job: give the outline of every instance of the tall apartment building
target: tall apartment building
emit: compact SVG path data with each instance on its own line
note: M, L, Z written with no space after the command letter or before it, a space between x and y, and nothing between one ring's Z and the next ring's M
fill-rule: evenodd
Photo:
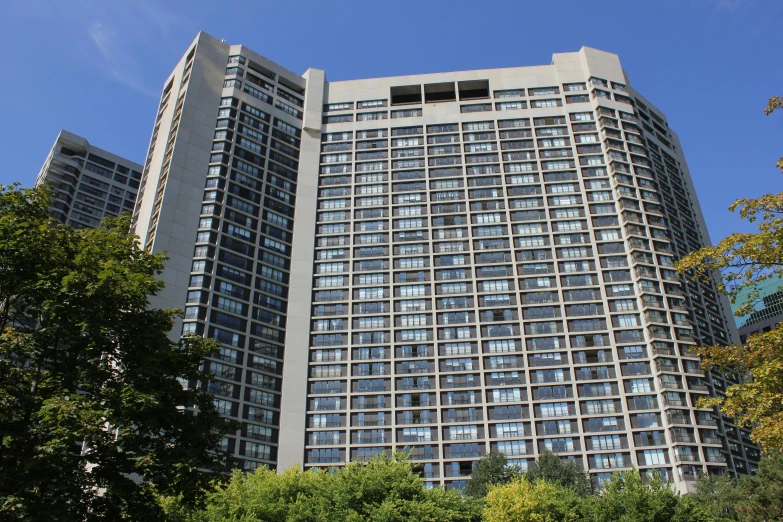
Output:
M194 332L218 340L222 347L210 363L216 381L206 384L223 413L245 424L224 441L249 470L259 466L331 466L397 449L407 449L427 483L464 487L474 462L490 450L499 450L522 469L546 449L582 464L599 484L618 468L660 469L683 490L705 472L750 473L759 457L746 432L712 411L697 408L697 399L726 389L726 376L703 374L688 349L696 344L728 343L737 337L726 302L713 287L683 280L672 270L675 258L710 242L680 144L662 113L631 87L616 55L588 48L554 55L551 65L332 82L317 68L298 76L241 45L230 46L201 32L166 82L144 168L133 224L145 247L171 256L159 305L185 308L185 318L173 333Z
M757 333L767 332L775 328L779 323L783 322L783 285L783 278L775 277L759 284L754 288L758 293L758 298L755 299L753 310L750 314L736 319L741 342L745 343L748 336ZM740 293L731 308L735 311L750 300L751 289L746 289Z
M92 145L84 138L62 129L36 179L36 187L46 183L54 192L49 212L54 219L78 228L87 228L96 227L104 216L116 216L124 212L133 212L143 166Z

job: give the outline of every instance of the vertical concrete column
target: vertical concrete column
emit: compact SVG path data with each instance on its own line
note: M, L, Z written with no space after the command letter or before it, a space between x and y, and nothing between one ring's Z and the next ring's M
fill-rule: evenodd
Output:
M289 295L283 371L278 460L278 469L281 470L294 465L301 466L304 456L307 401L307 388L310 322L313 286L313 266L318 185L318 170L320 151L322 114L326 82L324 70L310 69L303 76L307 81L304 112L304 122L301 143L291 262L291 276Z

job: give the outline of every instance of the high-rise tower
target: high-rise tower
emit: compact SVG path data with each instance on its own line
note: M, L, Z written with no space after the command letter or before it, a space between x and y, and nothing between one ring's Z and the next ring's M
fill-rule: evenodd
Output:
M209 362L217 380L207 385L222 412L245 423L225 444L251 469L259 465L332 466L395 449L409 449L426 482L462 488L478 458L494 448L523 468L545 449L581 463L599 483L615 468L660 469L683 489L702 472L751 472L759 456L746 434L712 411L696 408L696 399L727 387L724 375L703 375L688 349L696 344L730 343L737 336L724 299L710 286L682 280L672 269L675 258L710 242L681 147L664 116L630 86L616 55L588 48L554 55L552 65L330 82L315 68L300 77L244 47L227 45L201 32L165 84L133 221L145 247L170 254L160 305L185 308L185 318L172 335L190 331L219 340L223 347Z
M53 192L50 212L52 216L62 222L78 228L91 228L97 226L104 216L114 216L133 210L140 181L142 166L136 163L94 146L81 136L62 130L59 134L36 180L36 186L47 184Z

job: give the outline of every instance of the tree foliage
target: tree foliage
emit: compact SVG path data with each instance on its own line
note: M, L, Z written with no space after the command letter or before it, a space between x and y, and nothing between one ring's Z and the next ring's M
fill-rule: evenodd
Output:
M713 475L707 474L699 479L695 484L695 492L689 496L692 501L717 522L729 522L738 520L737 507L745 497L738 487L740 481L730 478L726 475Z
M779 452L770 452L760 460L758 472L752 476L743 476L735 480L724 476L708 476L697 481L695 493L686 497L706 513L711 516L715 522L734 522L783 521L783 454Z
M525 474L528 481L533 483L542 480L556 484L566 488L572 489L577 495L584 496L592 493L592 485L586 472L582 466L574 462L562 459L555 454L549 451L544 451Z
M501 453L493 450L486 456L478 461L474 467L471 475L471 479L468 483L464 491L466 495L476 498L482 498L486 496L491 486L505 483L512 479L515 473L514 468L508 466L506 457Z
M783 324L779 324L776 328L768 332L749 336L745 345L732 345L725 347L698 347L695 353L704 358L704 364L716 367L720 371L750 377L742 383L729 386L726 391L725 397L703 398L699 400L699 407L720 406L722 414L735 418L737 424L751 428L754 441L759 442L766 450L783 449Z
M523 474L514 474L503 483L491 485L485 498L480 500L438 488L427 490L410 467L403 453L390 458L379 455L365 464L356 462L342 469L301 472L292 468L280 474L262 468L247 476L237 471L228 483L213 486L204 508L194 510L183 503L181 497L162 498L162 503L170 522L310 522L328 520L391 522L443 520L447 521L630 522L740 522L783 521L783 456L775 453L762 458L758 475L737 480L721 476L706 476L696 481L696 492L682 497L658 473L647 477L636 470L614 473L602 491L580 497L572 488L541 479L532 482Z
M229 426L215 411L211 396L194 389L184 389L181 382L206 380L199 364L214 346L200 337L190 337L177 344L167 338L177 311L148 309L149 298L161 290L163 284L155 278L163 268L164 257L140 250L125 218L112 219L95 230L76 230L47 219L48 196L44 190L0 186L0 518L7 520L73 521L134 519L154 520L163 515L153 493L180 494L186 503L195 501L213 476L201 470L224 465L222 455L208 451L216 448ZM183 406L195 406L200 412L197 418L183 410Z
M330 520L351 522L368 521L376 522L439 521L464 522L480 520L481 505L478 501L463 497L456 491L446 491L440 488L427 490L417 474L412 472L405 454L399 453L392 457L376 456L365 463L355 462L331 471L317 470L304 472L291 468L279 474L266 469L259 469L249 476L236 471L227 484L216 487L209 495L205 509L190 511L183 509L176 499L165 499L164 504L172 522L217 522L227 521L258 522L312 522Z
M509 483L490 487L486 500L486 506L483 513L483 520L487 522L568 522L580 520L579 509L580 500L572 489L563 487L553 483L542 480L531 482L522 474L513 478Z
M583 510L586 514L584 519L593 522L714 522L714 519L707 514L687 497L682 497L675 492L670 483L663 480L657 472L652 474L646 484L639 471L634 469L623 473L614 473L606 484L601 496L589 498Z
M759 469L755 475L743 477L740 482L737 509L740 522L773 521L783 521L783 453L777 451L767 454L759 463Z
M769 115L773 113L777 109L783 109L783 98L779 96L772 96L768 101L768 106L764 109L765 115ZM783 172L783 157L778 160L776 166Z
M765 281L773 281L783 276L783 194L768 194L756 199L741 198L728 207L731 212L739 211L740 217L757 226L757 233L733 233L715 245L705 247L686 256L677 263L677 270L695 279L710 280L715 273L720 275L718 289L735 303L740 295L748 299L736 311L737 316L748 315L759 298L758 284ZM697 348L696 353L702 358L704 369L715 367L724 372L752 378L727 388L725 398L702 399L698 402L701 407L719 406L725 415L736 417L738 424L752 429L752 438L766 449L783 449L783 342L783 332L778 329L750 337L746 346L717 346ZM769 115L783 106L783 100L777 96L770 99L765 113ZM776 165L783 171L783 157Z

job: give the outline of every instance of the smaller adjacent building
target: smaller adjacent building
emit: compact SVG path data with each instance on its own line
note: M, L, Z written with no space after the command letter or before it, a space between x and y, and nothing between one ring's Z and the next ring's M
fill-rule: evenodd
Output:
M36 187L46 183L54 192L50 208L51 216L64 223L77 228L97 227L104 216L116 216L124 212L132 212L135 204L143 165L136 163L90 144L87 139L67 131L61 130L36 180Z
M754 305L754 311L746 316L735 318L742 343L746 342L748 336L755 333L767 332L775 328L778 323L783 322L783 277L777 277L765 281L757 286L760 295ZM751 289L747 289L739 294L732 308L736 312L737 308L748 301Z

